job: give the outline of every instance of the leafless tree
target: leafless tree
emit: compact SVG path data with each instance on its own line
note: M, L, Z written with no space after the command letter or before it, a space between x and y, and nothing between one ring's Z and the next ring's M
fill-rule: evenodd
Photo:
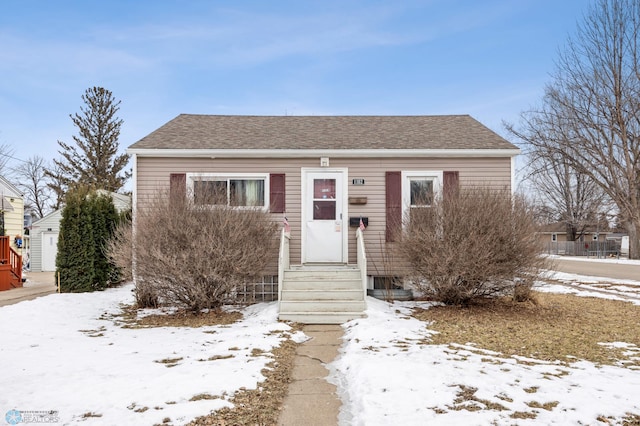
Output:
M46 163L43 157L35 155L27 160L27 162L21 163L14 168L17 186L24 192L25 198L25 206L29 205L34 212L41 218L45 216L50 210L50 202L52 198L52 194L51 190L47 185L45 174Z
M59 167L54 164L50 169L46 169L45 173L47 181L47 187L52 191L53 195L50 199L51 200L50 207L51 209L56 210L62 208L65 196L68 189L67 180Z
M552 81L546 88L541 107L522 113L520 128L506 125L510 131L533 148L554 158L562 158L577 172L594 181L615 204L630 238L630 258L640 258L640 45L640 0L598 0L593 5L560 55Z
M13 159L13 154L14 152L9 145L5 144L0 144L0 175L7 177L11 170L9 169L8 165L11 159Z
M528 179L531 183L531 188L534 202L539 214L543 215L554 222L559 221L565 224L567 241L573 241L583 235L589 225L595 225L594 220L601 213L607 213L609 208L604 192L592 179L576 170L572 166L563 156L545 152L538 152L534 151L530 156Z

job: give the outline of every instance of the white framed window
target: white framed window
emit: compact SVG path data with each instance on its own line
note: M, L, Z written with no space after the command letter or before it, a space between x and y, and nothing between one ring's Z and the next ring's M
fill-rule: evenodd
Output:
M403 217L410 216L411 210L416 209L428 208L432 206L435 199L441 192L443 177L442 171L402 171L402 185Z
M269 205L269 183L268 174L249 173L245 174L221 174L189 173L187 177L187 186L189 193L193 197L194 203L198 205L225 206L243 208L260 208L267 209Z

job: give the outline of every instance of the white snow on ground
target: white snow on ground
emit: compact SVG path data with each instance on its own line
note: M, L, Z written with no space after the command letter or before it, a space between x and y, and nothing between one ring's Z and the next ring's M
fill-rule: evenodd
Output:
M232 325L195 328L123 328L115 323L112 315L120 313L120 303L132 303L131 285L96 293L74 294L56 294L0 308L0 364L2 368L0 379L0 424L5 424L5 414L13 409L23 412L55 410L61 424L112 425L159 424L168 417L176 424L184 424L198 416L231 404L225 398L241 388L255 388L264 378L260 371L272 360L268 353L287 337L290 326L277 322L277 307L275 303L255 305L245 310L243 320ZM189 400L200 394L222 397L218 399ZM252 356L253 349L265 351L262 355ZM87 413L101 416L82 418ZM168 360L176 360L172 367ZM303 338L300 332L295 338Z
M55 294L0 308L0 366L0 425L9 411L56 411L60 424L108 425L157 424L169 417L174 424L184 424L196 417L230 404L227 397L243 387L256 388L264 377L260 372L271 359L268 353L290 334L290 327L277 321L276 303L260 304L245 309L243 321L231 325L194 328L123 328L117 321L121 303L133 302L129 286L90 294ZM417 302L398 302L390 304L368 297L368 317L346 323L344 342L337 359L330 366L330 380L337 384L343 403L340 419L342 425L411 425L558 424L596 424L599 415L621 418L628 412L640 414L640 370L613 366L600 366L579 359L568 365L506 356L469 345L429 345L430 325L412 318L408 315ZM601 278L562 275L557 277L575 286L593 286L614 281ZM631 357L640 356L640 349L629 342L601 342L601 345L626 349ZM459 392L474 387L476 401L456 402ZM455 410L462 404L486 408L486 404L499 404L505 409ZM635 282L615 282L628 294L637 294ZM536 413L536 419L512 419L513 412ZM540 290L563 290L566 286L541 284ZM221 398L189 401L201 393ZM293 334L295 341L304 341L304 335ZM252 356L253 349L265 351L262 355ZM572 288L572 292L582 295L585 290ZM592 291L592 296L603 297L604 293ZM534 407L552 403L549 409ZM82 417L88 413L102 417Z
M600 366L581 360L566 364L502 355L469 345L428 345L429 337L433 333L428 324L409 317L407 310L419 304L411 302L396 302L392 304L368 298L367 318L351 321L344 325L344 343L336 360L330 364L330 381L336 384L343 403L340 414L340 424L345 425L431 424L435 425L534 424L596 424L598 416L611 416L619 420L627 413L640 414L640 370L613 366ZM601 342L606 346L627 348L627 354L637 360L640 350L637 346L623 342ZM612 282L608 279L565 275L561 277L578 285L582 282ZM456 402L459 392L471 388L477 401ZM539 284L539 289L547 291L564 291L567 286ZM516 412L535 413L535 419L515 419L510 416ZM628 285L637 296L640 283L626 282L619 283ZM476 411L460 410L461 405L474 405L482 409ZM606 297L602 292L590 292L589 296ZM585 295L580 289L570 289L574 294ZM546 403L552 403L546 408L541 407Z
M640 281L625 280L590 276L586 276L554 271L546 271L543 277L546 281L537 282L535 287L537 291L570 294L587 297L599 297L614 300L627 301L640 306Z

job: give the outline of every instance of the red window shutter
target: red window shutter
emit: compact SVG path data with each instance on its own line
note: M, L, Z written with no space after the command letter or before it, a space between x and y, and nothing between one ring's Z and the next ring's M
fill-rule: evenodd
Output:
M170 196L171 200L176 199L184 198L186 195L186 174L182 173L171 173L170 176Z
M397 171L390 172L386 172L386 241L395 241L401 229L402 219L402 202L401 179L401 172Z
M285 199L285 174L270 174L270 213L284 213L286 208Z
M459 189L459 171L443 171L443 196L446 197L457 196Z

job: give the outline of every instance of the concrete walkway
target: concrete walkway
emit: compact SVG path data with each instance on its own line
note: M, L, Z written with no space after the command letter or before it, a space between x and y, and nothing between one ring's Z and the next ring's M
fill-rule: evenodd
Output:
M30 300L42 296L55 293L56 289L54 272L25 272L24 275L27 281L23 283L23 287L4 291L0 291L0 307L17 303L26 300Z
M325 381L329 371L324 366L334 360L342 343L341 339L343 334L342 326L336 325L304 325L303 332L312 339L299 346L297 352L292 373L292 381L289 386L288 392L278 424L282 426L334 426L338 424L338 415L341 403L336 394L336 386Z

